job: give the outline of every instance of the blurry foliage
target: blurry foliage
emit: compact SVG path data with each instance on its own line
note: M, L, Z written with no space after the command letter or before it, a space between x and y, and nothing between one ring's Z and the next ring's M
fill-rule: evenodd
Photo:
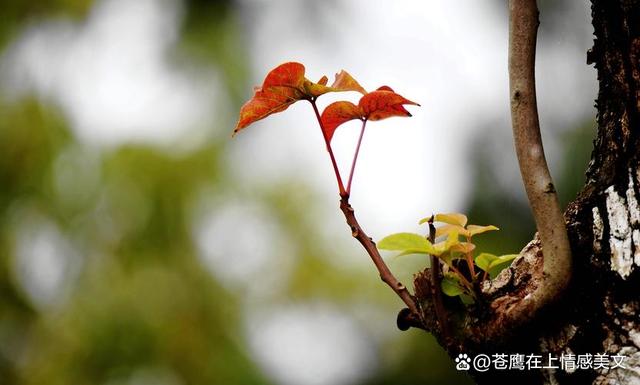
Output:
M224 83L233 99L241 99L246 95L245 88L249 87L246 81L249 77L248 68L249 56L243 47L246 47L246 38L237 9L238 5L233 0L187 0L186 5L186 15L183 27L181 42L182 47L190 57L208 61L217 66L221 73Z
M478 248L494 250L498 253L507 253L519 250L531 240L536 230L528 204L521 194L517 193L518 189L523 192L523 188L520 184L510 189L504 189L498 181L498 170L491 155L485 152L477 151L473 156L475 160L474 181L472 189L473 193L468 212L470 217L481 223L494 223L504 231L486 235L484 239L478 240ZM566 130L556 136L562 144L561 151L562 169L554 173L561 207L566 208L567 204L575 199L585 182L585 172L590 159L593 138L595 137L595 122L591 119L570 130ZM480 143L474 148L492 148L484 141L491 140L489 136L476 140ZM501 132L506 132L510 129L505 127ZM514 164L510 167L517 168L518 164Z
M0 384L76 384L125 383L135 379L160 384L264 384L269 383L249 359L242 336L238 298L224 290L196 258L191 231L194 200L204 187L216 190L224 184L219 167L220 145L209 141L192 152L180 155L148 146L125 146L101 152L77 141L60 113L34 99L0 102ZM70 293L61 302L42 308L33 303L25 287L28 283L18 272L16 226L29 211L54 223L64 237L69 239L82 257L79 276L63 276L72 281ZM4 47L21 27L38 19L61 14L82 17L92 2L67 0L40 2L22 0L3 2L0 41ZM200 12L210 7L201 1L199 15L201 25L215 25L219 33L204 32L193 41L211 51L212 57L223 57L227 68L243 68L242 46L226 47L220 46L220 35L232 40L238 30L229 13ZM234 77L246 77L240 70Z
M15 33L23 26L44 17L50 17L52 14L69 16L78 18L84 16L91 7L93 0L44 0L40 1L26 0L4 0L0 6L0 47L4 47Z
M379 377L372 380L368 385L386 385L409 384L414 385L425 384L460 385L473 384L472 380L462 372L455 371L453 362L440 347L434 337L416 329L411 329L404 333L397 343L382 348L386 353L381 361L392 364L386 367ZM402 354L397 355L397 349L403 350ZM400 362L393 362L399 358L401 358Z
M210 143L185 156L172 156L161 150L151 148L127 146L106 155L103 162L102 173L105 180L103 184L109 219L114 230L123 232L114 250L117 255L122 255L124 264L143 264L162 262L169 262L171 258L182 259L185 252L193 253L189 228L188 204L205 185L219 180L217 168L217 157L220 151Z
M246 356L240 334L236 299L217 284L196 258L189 232L190 202L201 186L218 182L217 171L219 149L210 143L182 158L143 146L122 148L106 153L91 173L101 175L100 189L94 191L81 210L69 210L54 186L56 160L71 147L78 146L57 114L33 101L24 101L12 106L2 105L0 124L0 249L0 282L2 293L0 307L0 375L3 384L74 384L122 381L142 370L168 377L175 376L182 382L192 384L258 384L266 382ZM83 252L83 272L74 284L70 298L55 309L35 309L25 294L23 284L12 272L13 215L26 206L52 219ZM82 187L82 180L75 179L69 187L69 192Z
M562 133L560 136L560 140L563 145L562 163L563 167L560 171L557 184L560 203L564 209L570 202L574 200L586 181L585 173L591 158L591 152L593 148L593 142L596 135L596 123L594 119L589 119L573 129Z
M513 189L507 190L499 183L498 171L491 154L481 151L476 151L473 155L475 165L473 173L474 179L472 186L473 195L467 211L469 217L480 223L493 223L503 231L486 234L485 238L477 240L477 247L482 250L491 250L497 254L503 254L518 251L530 240L535 232L535 225L528 204ZM473 148L492 148L483 141L491 139L487 138L477 139L478 144ZM523 191L521 184L513 187ZM512 167L517 169L518 165L513 163Z

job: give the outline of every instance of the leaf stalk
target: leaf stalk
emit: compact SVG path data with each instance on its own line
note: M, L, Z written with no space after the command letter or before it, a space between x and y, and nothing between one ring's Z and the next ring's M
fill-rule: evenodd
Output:
M340 196L348 196L348 192L345 189L343 183L336 160L334 154L327 136L326 135L320 114L317 107L315 98L309 99L309 100L313 108L314 112L322 133L332 164L336 178L338 184Z
M348 180L346 191L349 196L351 192L351 186L354 173L362 141L366 126L367 120L363 119L360 133L353 159Z

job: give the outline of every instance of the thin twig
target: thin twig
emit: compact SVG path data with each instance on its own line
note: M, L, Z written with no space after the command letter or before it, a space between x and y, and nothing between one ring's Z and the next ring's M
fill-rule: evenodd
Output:
M362 121L362 125L360 133L355 152L352 162L351 168L347 185L346 191L350 196L351 190L351 186L354 173L356 164L358 157L362 141L366 126L367 121L368 120L364 119Z
M567 287L571 274L572 260L565 222L545 158L540 132L535 89L535 55L538 24L538 10L535 0L509 0L510 15L509 38L509 74L512 123L515 145L521 174L542 244L544 263L544 278L541 286L533 299L538 308L553 300Z
M473 256L472 256L471 252L468 252L464 254L470 271L471 277L473 282L475 282L477 277L476 276L474 262ZM471 237L466 237L467 242L471 245Z
M358 240L368 253L380 274L381 279L390 286L395 293L400 297L407 306L409 310L418 320L422 318L413 297L404 285L396 279L380 255L378 250L372 239L366 235L355 218L355 214L353 209L349 203L349 192L356 162L365 127L366 121L364 121L360 135L349 178L348 189L345 191L336 161L322 122L317 106L314 99L309 99L314 111L324 137L326 146L329 153L339 187L340 197L340 207L352 232L352 236Z
M433 300L435 313L439 323L443 339L447 345L450 340L449 324L448 323L446 309L444 308L441 287L442 275L440 261L436 256L430 254L431 270L431 279L432 283L431 288L431 295ZM435 236L436 230L433 224L433 215L428 222L429 235L428 236L429 241L433 244L435 243Z
M400 282L396 278L390 270L380 255L378 250L372 239L367 236L360 226L356 219L354 211L352 207L349 203L349 195L341 195L340 208L344 215L347 223L350 227L352 232L352 236L359 241L369 255L377 269L382 280L389 285L392 289L402 300L406 304L410 311L420 319L420 314L414 299L405 286Z
M325 141L326 147L330 157L334 171L339 188L339 192L341 196L347 194L343 184L337 163L329 141L327 136L325 132L321 117L314 99L309 99L315 113L317 120L322 132L323 137Z

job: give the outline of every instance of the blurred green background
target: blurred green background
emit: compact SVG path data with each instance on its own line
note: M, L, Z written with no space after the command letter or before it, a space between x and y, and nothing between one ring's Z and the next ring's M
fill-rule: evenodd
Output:
M253 50L250 25L273 5L268 1L158 1L172 15L151 31L169 35L170 48L157 54L168 68L181 68L201 80L214 72L217 110L182 141L171 131L163 142L95 138L76 127L91 127L96 118L83 118L85 98L100 98L101 88L68 101L64 82L59 90L25 86L14 58L21 44L43 25L83 25L120 3L116 1L62 0L3 0L0 9L0 43L4 70L0 85L0 384L319 384L469 384L431 337L420 331L399 332L395 327L395 316L402 305L382 283L356 244L352 245L346 226L327 231L321 213L335 213L336 222L342 226L332 184L323 189L292 176L250 185L239 183L228 157L229 148L246 146L243 140L229 140L239 107L268 68ZM469 141L466 199L457 209L467 213L473 223L498 225L505 231L486 237L480 246L497 253L518 251L535 231L517 179L504 177L515 170L514 157L501 155L510 144L505 116L489 111L474 120L479 129L465 139ZM557 184L565 205L581 187L594 131L591 104L594 95L586 94L576 119L555 121L561 129L548 134ZM563 24L575 10L543 1L544 11L559 15L542 29L550 45L567 37ZM333 10L344 2L301 2L310 29L331 23ZM45 59L58 55L53 48L32 65L55 66L63 62ZM422 262L410 266L392 265L406 281ZM503 18L502 1L483 5ZM364 263L339 262L349 253ZM122 129L124 137L138 128L133 124ZM70 105L79 105L79 115L67 112ZM428 101L419 114L431 114ZM141 97L134 92L125 106ZM77 32L62 32L62 41ZM143 64L138 77L147 76ZM111 131L108 120L101 128ZM411 230L391 228L388 232Z

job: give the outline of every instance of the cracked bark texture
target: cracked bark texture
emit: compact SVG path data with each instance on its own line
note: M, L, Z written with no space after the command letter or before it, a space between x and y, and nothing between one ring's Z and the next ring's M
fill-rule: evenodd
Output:
M592 13L595 39L593 47L587 54L587 62L596 66L600 90L596 101L598 130L584 188L566 210L565 217L574 260L572 281L565 295L556 303L514 328L505 328L503 316L539 285L542 271L540 242L535 239L523 249L519 258L495 280L483 288L487 300L468 313L455 301L445 302L453 331L457 331L453 343L445 346L453 358L461 351L469 354L518 353L547 355L601 353L626 355L625 369L601 370L577 370L571 373L556 369L522 371L490 371L483 373L470 373L477 383L483 383L555 384L640 384L640 172L639 168L640 146L640 0L592 0ZM430 311L430 275L425 271L415 278L416 296L423 312L424 326L439 339L440 327Z

